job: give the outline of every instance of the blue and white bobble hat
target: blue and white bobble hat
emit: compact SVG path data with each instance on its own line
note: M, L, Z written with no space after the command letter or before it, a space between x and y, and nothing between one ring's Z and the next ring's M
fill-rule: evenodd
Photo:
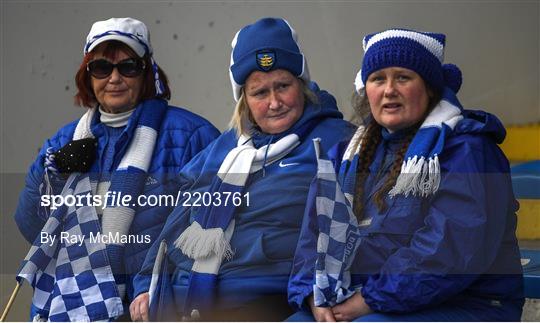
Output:
M106 41L114 40L119 41L127 45L134 50L137 55L142 58L146 54L150 55L155 80L156 94L163 94L163 86L160 80L156 63L152 56L153 50L150 41L150 35L147 26L142 22L136 19L127 17L125 18L112 18L102 21L98 21L93 24L89 33L86 39L86 43L83 50L84 55L90 52L100 44Z
M392 29L378 33L367 35L362 42L365 53L361 69L356 76L355 83L356 90L360 93L363 88L370 74L381 69L394 66L406 68L415 71L435 91L440 93L441 99L429 113L420 126L406 151L401 170L395 185L388 193L392 197L398 194L420 196L425 197L438 191L441 178L441 171L438 157L444 147L445 140L449 133L453 131L457 123L463 119L462 113L463 109L456 96L462 82L461 72L458 67L452 64L443 64L444 57L445 35L441 34L401 29ZM364 128L359 128L355 137L360 139Z
M311 81L310 80L306 59L300 48L296 32L284 18L263 18L252 24L245 26L237 32L232 42L232 49L229 73L233 91L234 97L237 102L240 99L242 88L246 80L253 71L268 71L278 69L284 69L307 82Z
M416 31L403 29L391 29L382 32L370 34L364 37L363 42L364 55L361 69L358 73L355 80L355 87L358 92L364 88L367 79L370 74L381 69L393 66L403 67L415 71L435 90L441 93L445 86L450 88L456 93L458 92L462 82L461 73L458 67L452 64L443 64L444 58L445 34Z

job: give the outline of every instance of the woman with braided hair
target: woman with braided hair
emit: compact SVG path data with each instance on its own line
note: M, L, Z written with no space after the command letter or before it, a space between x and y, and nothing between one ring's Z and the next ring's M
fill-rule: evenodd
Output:
M523 290L519 251L515 234L517 205L512 191L508 161L497 145L504 140L505 129L495 116L482 111L463 110L456 96L461 84L461 73L455 65L443 64L445 34L393 29L365 36L363 44L365 54L355 84L359 96L357 112L370 111L364 126L360 126L351 140L334 146L328 153L339 173L335 176L321 175L326 161L319 159L319 184L313 185L301 234L289 283L289 303L300 311L288 319L294 321L481 321L519 321L522 312ZM332 194L325 194L330 182L333 186Z

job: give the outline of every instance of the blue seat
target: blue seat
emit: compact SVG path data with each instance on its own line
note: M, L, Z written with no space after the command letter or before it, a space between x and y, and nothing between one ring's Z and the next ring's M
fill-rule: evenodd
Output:
M512 182L514 193L517 199L540 200L540 160L536 160L516 165L511 168ZM540 240L539 243L539 249L520 249L524 275L525 293L525 297L530 298L540 298ZM540 216L540 214L536 215L532 214L534 216Z
M525 289L525 297L530 298L540 298L540 250L524 249L520 249L522 261Z
M512 185L513 185L514 193L517 199L540 199L540 160L536 160L516 165L511 167Z

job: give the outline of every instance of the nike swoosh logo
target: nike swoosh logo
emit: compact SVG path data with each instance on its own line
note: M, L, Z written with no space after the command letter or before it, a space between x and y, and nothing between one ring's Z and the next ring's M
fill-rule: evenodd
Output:
M279 166L281 167L285 167L298 165L301 163L283 163L283 161L280 161Z

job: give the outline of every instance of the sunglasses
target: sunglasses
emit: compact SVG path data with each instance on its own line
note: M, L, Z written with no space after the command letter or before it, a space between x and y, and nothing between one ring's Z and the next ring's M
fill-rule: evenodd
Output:
M131 78L139 76L145 68L144 60L129 58L114 64L109 61L105 59L97 59L92 61L87 64L87 71L95 78L99 79L103 79L109 77L112 73L114 68L117 68L118 71L122 76Z

